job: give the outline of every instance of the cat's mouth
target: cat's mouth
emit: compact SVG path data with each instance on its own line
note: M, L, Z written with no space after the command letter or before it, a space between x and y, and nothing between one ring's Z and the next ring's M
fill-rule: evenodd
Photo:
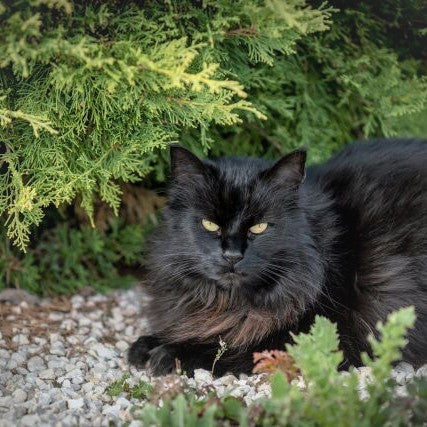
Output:
M240 284L242 279L244 275L241 273L233 271L228 271L230 272L223 273L217 280L217 282L220 287L227 288L235 286Z

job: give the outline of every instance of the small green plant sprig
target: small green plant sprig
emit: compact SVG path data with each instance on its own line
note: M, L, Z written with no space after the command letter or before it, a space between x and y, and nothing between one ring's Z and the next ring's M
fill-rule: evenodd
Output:
M117 397L122 394L125 394L128 398L145 399L149 397L153 390L153 386L147 382L142 381L135 385L131 386L128 383L129 378L129 374L125 374L123 377L109 385L105 392L108 396L113 397Z

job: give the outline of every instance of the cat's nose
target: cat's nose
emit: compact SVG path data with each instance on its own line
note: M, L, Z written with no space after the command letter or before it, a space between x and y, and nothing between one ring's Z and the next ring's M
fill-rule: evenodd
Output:
M243 259L243 255L240 251L234 250L225 250L222 255L225 260L227 260L230 265L233 265Z

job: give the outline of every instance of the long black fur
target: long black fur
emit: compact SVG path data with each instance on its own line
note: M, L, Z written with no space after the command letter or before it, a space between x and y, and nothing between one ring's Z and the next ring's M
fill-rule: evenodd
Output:
M403 359L415 365L427 363L427 140L396 140L356 142L322 165L305 169L305 151L298 150L273 163L259 159L239 158L223 158L213 161L202 161L183 148L171 148L172 180L162 224L153 235L147 265L151 271L146 291L151 297L149 318L152 335L140 338L130 349L129 362L141 367L148 363L154 375L173 371L177 358L188 373L199 367L211 369L221 336L228 348L216 365L216 373L250 371L252 351L281 347L290 340L290 332L307 331L317 313L337 323L345 360L343 367L361 364L360 351L370 351L366 338L391 311L410 305L415 306L417 318L415 327L408 332L409 343L404 350ZM207 219L221 226L221 232L208 232L202 225L202 219ZM265 232L256 236L248 231L251 226L262 222L269 224ZM230 263L229 254L242 258L233 267Z

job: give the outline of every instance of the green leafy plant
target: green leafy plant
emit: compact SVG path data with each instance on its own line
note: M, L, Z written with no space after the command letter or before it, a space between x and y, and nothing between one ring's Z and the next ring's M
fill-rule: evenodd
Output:
M145 399L149 397L153 391L153 386L145 381L142 381L135 385L131 386L128 384L129 374L126 374L120 379L114 382L106 389L105 393L111 397L116 397L124 393L128 398Z
M172 399L164 399L162 408L150 403L144 405L141 411L141 420L144 425L159 426L214 426L218 425L295 426L301 425L326 426L336 425L345 426L375 426L392 425L399 426L422 425L427 407L427 379L418 379L408 386L408 397L402 398L394 392L396 384L390 379L391 363L400 357L400 350L406 343L405 336L407 329L412 326L415 318L414 311L412 306L391 314L385 324L377 325L381 340L371 337L371 342L376 358L372 359L364 355L365 364L372 369L372 379L368 386L368 397L361 397L358 388L358 380L356 372L341 373L336 370L344 358L338 347L337 327L325 318L317 317L315 322L309 333L294 336L295 343L287 346L287 351L294 360L302 375L305 385L303 389L287 381L285 374L279 370L271 376L272 398L258 401L248 407L241 401L230 396L220 399L214 396L198 400L193 393L181 394Z

